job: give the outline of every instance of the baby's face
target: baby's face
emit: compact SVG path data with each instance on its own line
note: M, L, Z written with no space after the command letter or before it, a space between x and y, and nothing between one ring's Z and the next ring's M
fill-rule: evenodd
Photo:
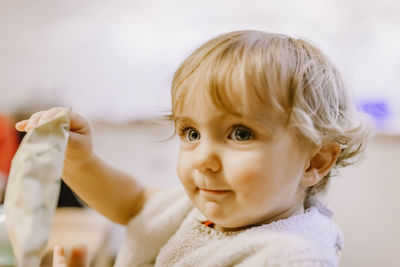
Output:
M194 205L210 220L222 228L236 228L273 221L288 217L303 207L304 189L299 183L308 164L307 152L302 149L296 136L281 125L276 125L272 128L255 120L246 119L222 112L199 97L179 113L175 114L177 131L181 139L181 143L177 168L178 175L186 191Z

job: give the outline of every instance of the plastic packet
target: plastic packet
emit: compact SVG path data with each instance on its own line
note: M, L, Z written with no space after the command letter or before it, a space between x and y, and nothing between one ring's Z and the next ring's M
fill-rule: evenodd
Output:
M70 110L67 113L43 124L39 125L27 133L13 159L11 167L6 190L5 201L6 227L13 250L16 263L16 266L23 267L39 266L42 256L45 254L50 230L51 220L56 207L60 190L62 171L69 134L69 116Z

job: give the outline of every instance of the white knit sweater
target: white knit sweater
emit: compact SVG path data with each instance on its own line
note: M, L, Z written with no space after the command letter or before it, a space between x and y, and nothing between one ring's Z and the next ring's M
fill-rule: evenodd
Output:
M127 234L126 239L118 255L115 267L130 266L280 266L338 266L339 254L342 244L342 236L340 230L329 217L321 213L326 211L320 206L308 208L304 214L291 216L290 218L236 232L222 232L206 226L200 222L206 219L191 203L182 189L160 191L146 204L140 214L133 218L127 227Z

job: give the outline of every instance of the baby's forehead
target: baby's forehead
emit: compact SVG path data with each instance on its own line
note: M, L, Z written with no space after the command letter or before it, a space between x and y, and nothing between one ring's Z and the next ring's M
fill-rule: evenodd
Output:
M247 120L269 125L280 124L287 121L289 112L288 111L270 104L272 102L277 102L276 100L262 101L266 99L260 99L249 91L253 90L251 89L241 91L235 90L224 90L223 93L214 88L205 88L201 86L188 90L182 90L180 96L175 99L173 107L173 117L188 117L193 116L190 114L203 113L206 111L213 114L219 114L219 116L239 119L243 121Z
M286 90L275 85L272 89L267 86L260 85L259 83L251 83L245 79L240 79L235 76L224 75L217 77L200 72L199 74L190 76L174 89L172 96L173 114L176 118L180 114L188 114L197 110L195 109L205 109L217 113L222 113L231 116L235 116L244 120L257 121L264 124L269 125L281 124L288 121L289 112L285 93L280 91ZM219 69L214 72L221 72Z
M206 125L215 127L222 126L230 126L240 124L248 127L270 132L279 129L285 128L285 125L282 120L278 120L276 117L264 112L248 112L244 113L239 110L231 110L211 104L206 104L199 101L186 105L173 115L173 120L176 125Z

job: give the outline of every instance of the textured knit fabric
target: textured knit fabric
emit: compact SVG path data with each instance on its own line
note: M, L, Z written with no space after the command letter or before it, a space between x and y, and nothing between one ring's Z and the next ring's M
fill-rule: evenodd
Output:
M340 230L333 221L315 206L310 207L302 214L292 216L286 219L236 232L220 232L201 223L206 219L190 202L183 191L179 189L158 192L145 206L141 213L131 220L127 227L127 236L118 256L115 267L128 266L268 266L338 266L339 254L342 244L342 239Z

